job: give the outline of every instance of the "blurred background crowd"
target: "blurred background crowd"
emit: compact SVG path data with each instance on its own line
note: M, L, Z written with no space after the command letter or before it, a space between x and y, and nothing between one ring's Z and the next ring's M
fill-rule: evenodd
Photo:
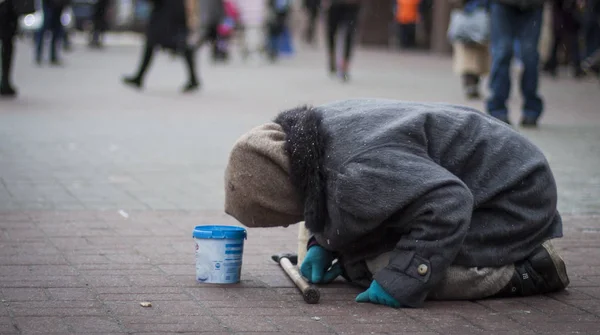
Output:
M0 95L6 97L16 96L16 90L11 81L11 68L15 38L30 39L35 45L34 64L62 66L64 54L73 50L72 36L84 37L89 48L103 50L107 32L143 34L145 43L137 72L122 78L124 84L140 89L156 50L165 50L184 59L189 76L182 90L190 93L202 86L196 64L196 51L203 47L210 48L210 57L214 63L228 63L233 51L245 59L256 54L271 62L294 54L296 42L315 46L325 44L325 59L327 72L344 82L350 80L350 64L355 44L418 52L453 53L454 70L460 75L465 94L468 98L477 99L481 97L479 85L484 76L489 76L490 95L487 101L488 113L508 123L506 103L510 90L510 68L513 60L521 66L520 90L524 98L522 126L535 126L543 108L543 100L538 94L538 79L540 72L556 77L567 72L575 79L598 75L600 59L600 0L194 0L0 0L0 34L2 45L2 77ZM251 29L258 30L263 37L258 44L249 43L246 34Z

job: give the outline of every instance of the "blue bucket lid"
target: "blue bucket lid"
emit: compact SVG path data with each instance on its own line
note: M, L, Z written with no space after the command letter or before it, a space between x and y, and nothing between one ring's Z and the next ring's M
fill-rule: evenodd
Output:
M235 226L227 226L210 225L206 226L196 226L193 232L193 237L200 239L246 239L246 231L244 228Z

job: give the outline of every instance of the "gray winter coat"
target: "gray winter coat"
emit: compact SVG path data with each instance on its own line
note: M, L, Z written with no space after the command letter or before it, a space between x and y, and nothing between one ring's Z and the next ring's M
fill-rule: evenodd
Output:
M429 291L440 282L450 264L472 267L497 267L525 259L534 249L546 240L562 236L562 223L557 208L557 192L554 179L544 155L535 145L510 127L473 109L454 105L418 103L372 99L358 99L331 103L314 108L304 107L281 113L275 120L286 132L286 149L290 157L292 181L305 199L305 223L321 246L337 253L345 269L347 278L361 286L368 286L373 278L404 306L415 307L422 305ZM365 259L393 250L389 266L372 276L365 265Z

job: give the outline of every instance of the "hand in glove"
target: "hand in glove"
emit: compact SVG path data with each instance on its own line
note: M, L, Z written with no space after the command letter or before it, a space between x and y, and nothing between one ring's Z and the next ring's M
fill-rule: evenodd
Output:
M317 245L315 245L309 248L300 268L300 273L312 283L329 283L342 274L342 267L337 263L332 266L334 258L333 254L329 251Z
M397 308L401 307L401 305L396 299L386 292L380 284L373 280L370 286L366 291L359 294L356 298L356 302L370 302L376 304L380 304L392 307Z

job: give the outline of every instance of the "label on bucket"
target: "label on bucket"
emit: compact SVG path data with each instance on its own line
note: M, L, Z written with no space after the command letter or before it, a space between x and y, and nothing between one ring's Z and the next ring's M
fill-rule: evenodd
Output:
M243 240L221 239L195 239L196 257L196 278L198 282L206 283L227 284L237 283L240 281L243 250Z

